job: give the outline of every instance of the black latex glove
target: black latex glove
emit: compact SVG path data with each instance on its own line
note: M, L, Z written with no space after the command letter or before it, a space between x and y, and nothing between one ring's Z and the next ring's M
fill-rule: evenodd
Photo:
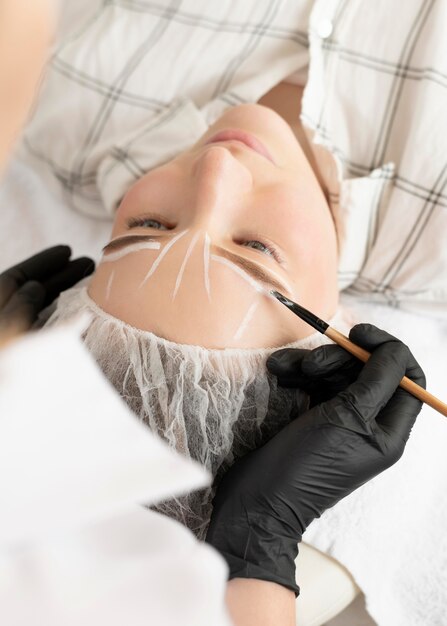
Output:
M421 408L421 402L397 386L404 374L425 388L425 375L406 345L387 333L369 324L359 324L350 331L350 339L373 353L368 362L363 364L337 346L320 348L313 351L288 349L277 351L268 359L267 368L288 386L305 384L315 403L320 396L327 399L299 416L291 416L291 422L262 447L249 453L237 461L222 478L213 501L213 511L206 538L225 558L230 568L229 578L253 578L277 582L299 594L295 579L295 560L303 533L312 521L367 481L395 463L402 455L412 427Z
M276 351L267 359L267 367L271 373L277 376L279 386L289 388L295 388L306 391L310 397L310 407L333 398L336 394L345 389L348 385L356 380L364 364L340 346L333 344L326 344L313 350L299 349L284 349ZM358 327L354 327L351 332L355 335ZM360 330L360 342L363 338L363 334Z
M42 309L49 305L64 290L69 288L94 271L95 264L91 259L84 257L70 261L71 250L68 246L60 245L45 250L4 271L0 276L0 330L13 329L18 332L29 329Z

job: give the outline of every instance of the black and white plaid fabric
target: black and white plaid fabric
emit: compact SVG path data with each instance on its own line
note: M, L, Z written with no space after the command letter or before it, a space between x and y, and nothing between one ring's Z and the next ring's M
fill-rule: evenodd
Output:
M61 189L70 207L99 217L112 214L126 189L148 170L162 164L193 144L228 107L257 100L279 82L308 67L308 80L302 104L302 122L314 133L313 142L330 150L340 189L330 197L341 243L339 270L339 287L369 299L443 314L447 309L447 247L444 243L447 221L447 0L314 0L219 0L104 0L87 22L60 42L49 64L36 110L24 136L21 154Z

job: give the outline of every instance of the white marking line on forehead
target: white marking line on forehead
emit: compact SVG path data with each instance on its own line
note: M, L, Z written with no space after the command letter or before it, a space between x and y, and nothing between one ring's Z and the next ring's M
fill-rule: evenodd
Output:
M256 291L261 292L265 292L265 288L259 283L246 273L243 269L239 267L229 260L223 257L216 255L211 255L212 259L230 267L234 271L247 281Z
M182 237L188 230L188 228L177 235L167 244L165 246L156 259L153 264L150 270L143 280L139 286L141 288L155 271L161 261L165 255L176 241Z
M211 299L210 292L209 268L210 250L210 238L208 234L209 233L205 233L204 252L204 272L205 288L207 292L209 301Z
M106 288L106 292L105 296L107 302L108 301L110 297L111 289L115 274L115 270L112 270L112 271L107 282Z
M259 301L254 301L250 306L239 327L232 338L238 340L242 335L254 314L255 310L259 303Z
M180 285L184 270L189 257L195 245L200 234L198 231L194 236L189 245L177 277L174 292L172 296L173 301Z
M125 248L121 250L114 252L106 254L102 257L101 261L102 263L115 261L127 255L141 250L148 249L160 249L160 243L154 241L152 242L146 242L131 244Z

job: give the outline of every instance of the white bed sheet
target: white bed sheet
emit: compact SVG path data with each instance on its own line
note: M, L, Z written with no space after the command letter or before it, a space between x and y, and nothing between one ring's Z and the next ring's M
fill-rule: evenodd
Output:
M2 209L2 222L0 232L0 268L5 268L46 247L59 244L69 244L75 256L88 255L95 259L99 258L101 249L110 234L112 222L110 219L96 220L69 209L58 199L48 191L41 179L27 166L13 160L0 184L0 205Z
M445 626L445 608L447 604L447 541L445 533L447 526L447 419L424 406L415 426L403 458L392 468L365 485L313 523L303 537L307 543L331 555L348 568L366 596L366 608L379 626ZM111 229L111 221L103 222L72 212L52 196L28 167L15 161L10 168L0 189L0 204L3 210L2 228L0 232L0 268L4 268L47 246L62 243L70 244L75 255L87 254L97 259ZM447 321L423 316L349 298L343 298L362 321L368 321L388 330L407 342L426 373L430 390L445 400L447 395L446 353L447 343Z

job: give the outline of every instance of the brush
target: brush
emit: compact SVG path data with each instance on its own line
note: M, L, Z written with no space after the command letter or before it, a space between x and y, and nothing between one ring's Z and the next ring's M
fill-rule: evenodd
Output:
M371 353L352 342L350 339L335 329L329 326L329 324L308 310L284 296L275 290L270 290L270 294L283 304L296 315L318 331L326 336L365 363L369 359ZM439 399L427 391L409 378L404 376L399 385L401 387L423 402L424 402L443 415L447 417L447 405Z

